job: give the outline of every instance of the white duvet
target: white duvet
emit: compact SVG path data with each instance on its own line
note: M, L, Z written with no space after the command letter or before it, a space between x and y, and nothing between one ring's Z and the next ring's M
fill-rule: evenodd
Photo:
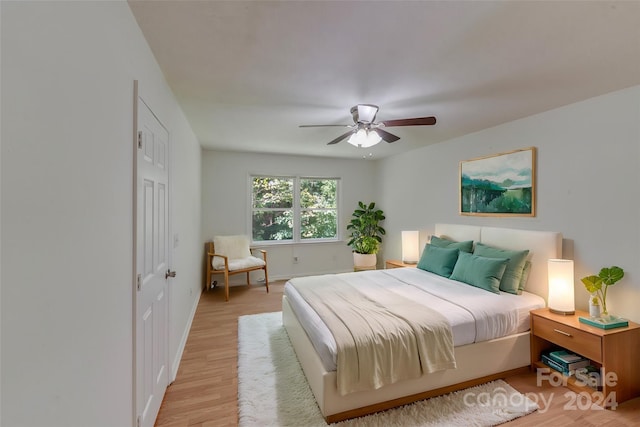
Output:
M389 288L394 292L435 309L450 322L455 346L459 346L493 339L528 330L529 326L528 314L531 309L545 307L544 300L538 296L524 292L521 296L505 293L496 294L415 268L399 268L391 269L339 274L340 279L360 283L374 282ZM288 282L284 291L291 304L293 309L318 353L327 371L336 371L337 350L335 341L331 333L315 311L311 308Z
M339 393L343 395L358 391L375 389L401 381L418 378L424 374L456 367L451 327L447 319L437 311L406 297L384 285L371 280L363 281L357 280L355 275L334 275L295 278L289 282L319 315L334 337L337 347L337 384Z

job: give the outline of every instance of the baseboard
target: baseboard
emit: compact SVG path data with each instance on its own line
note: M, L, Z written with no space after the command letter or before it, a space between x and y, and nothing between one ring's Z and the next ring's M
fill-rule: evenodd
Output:
M177 352L175 357L171 366L170 379L170 383L174 382L176 378L178 370L186 344L199 302L202 293L198 292L190 313L188 321L179 344Z

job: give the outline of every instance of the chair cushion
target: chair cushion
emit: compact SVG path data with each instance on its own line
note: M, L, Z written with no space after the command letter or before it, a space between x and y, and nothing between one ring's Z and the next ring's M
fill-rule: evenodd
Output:
M255 267L261 267L265 265L264 260L253 256L248 256L250 257L239 259L228 259L229 267L229 271L240 270ZM214 257L212 260L212 267L217 270L224 270L224 259L219 257Z
M251 257L249 237L245 235L230 235L228 236L215 236L213 239L215 253L227 256L230 259L239 259Z

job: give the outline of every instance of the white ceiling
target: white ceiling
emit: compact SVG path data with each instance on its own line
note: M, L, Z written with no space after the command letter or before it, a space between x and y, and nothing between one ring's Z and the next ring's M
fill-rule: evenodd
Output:
M212 149L352 158L367 157L379 158L439 142L609 92L640 84L640 1L613 2L549 1L544 2L504 1L173 1L130 1L130 6L159 64L203 147ZM339 128L298 128L302 124L352 124L349 108L358 103L379 104L378 120L436 115L438 122L435 126L386 128L402 138L393 144L381 143L369 149L358 149L345 142L327 147L326 143L348 130Z

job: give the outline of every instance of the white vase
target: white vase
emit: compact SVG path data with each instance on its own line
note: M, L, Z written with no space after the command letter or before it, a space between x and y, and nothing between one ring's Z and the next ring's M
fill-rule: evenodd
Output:
M353 251L354 261L354 267L357 269L375 269L377 261L377 257L376 254L360 254Z
M591 318L596 318L600 317L600 312L601 308L599 303L594 303L593 299L595 298L591 295L589 298L589 314Z

